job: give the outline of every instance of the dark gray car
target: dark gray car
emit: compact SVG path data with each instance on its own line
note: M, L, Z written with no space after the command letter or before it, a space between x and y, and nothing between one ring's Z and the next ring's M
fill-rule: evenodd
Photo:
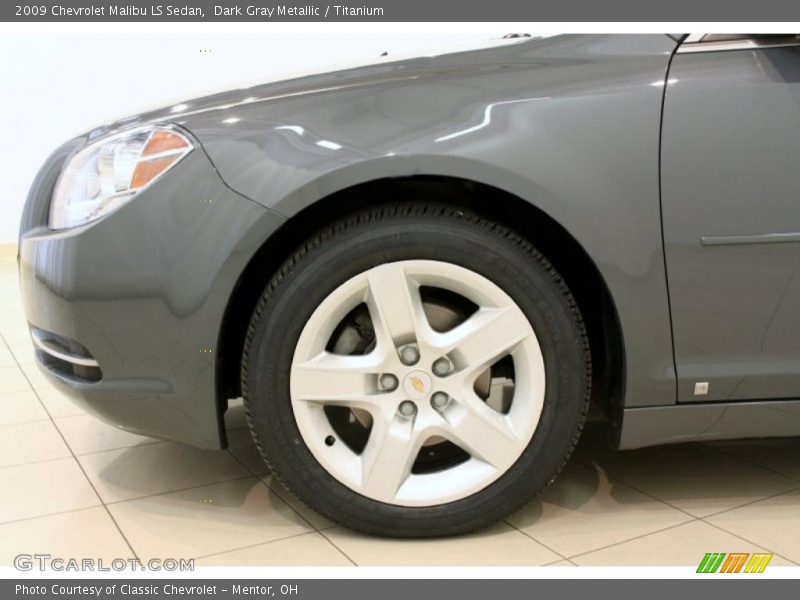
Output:
M216 449L226 445L223 417L230 399L243 396L253 439L276 475L309 506L342 523L371 533L402 536L448 535L486 526L523 504L557 477L579 437L590 402L603 409L620 449L683 441L800 434L800 44L797 36L601 35L526 40L488 49L388 63L223 93L126 119L69 141L49 158L33 184L22 221L19 259L22 291L39 365L55 384L96 415L131 431Z

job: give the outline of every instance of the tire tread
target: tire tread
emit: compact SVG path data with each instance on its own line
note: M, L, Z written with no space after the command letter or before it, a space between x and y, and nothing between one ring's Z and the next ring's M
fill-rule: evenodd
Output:
M260 455L275 478L297 501L321 516L331 518L306 502L293 488L274 466L261 440L252 412L248 386L248 371L249 357L253 350L257 325L264 315L276 290L285 279L309 253L321 246L329 243L352 228L365 226L389 219L408 217L432 217L449 219L463 226L477 228L507 243L515 246L537 263L548 275L559 290L563 301L569 309L582 346L585 366L580 420L570 441L569 448L544 485L532 496L516 499L505 513L510 514L519 510L535 499L554 482L566 465L581 436L589 408L592 378L589 339L580 310L566 283L547 258L528 240L510 228L482 217L473 212L446 204L434 203L407 202L383 205L359 211L341 218L309 237L285 260L274 274L257 302L247 329L241 363L241 388L247 425ZM483 523L462 532L471 533L487 528L492 523ZM422 537L413 531L406 537ZM426 533L424 537L436 537L437 533Z

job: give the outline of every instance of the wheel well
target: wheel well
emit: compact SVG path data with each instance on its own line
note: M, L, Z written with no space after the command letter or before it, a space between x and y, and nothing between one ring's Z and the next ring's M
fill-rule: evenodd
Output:
M241 395L239 369L246 331L253 310L265 286L281 264L301 242L332 221L366 206L416 198L445 202L459 206L506 225L527 238L548 258L565 280L579 305L589 336L593 370L592 401L615 423L621 410L624 391L624 350L617 312L605 282L591 259L580 245L563 227L537 208L516 196L495 188L467 180L446 177L414 176L378 180L349 188L326 197L290 219L261 246L240 277L229 301L222 323L217 356L217 396L221 412L227 407L227 400Z

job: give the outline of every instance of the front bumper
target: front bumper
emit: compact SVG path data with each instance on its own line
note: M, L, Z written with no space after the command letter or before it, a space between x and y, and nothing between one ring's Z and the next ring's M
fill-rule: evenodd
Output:
M47 214L55 178L69 152L56 152L37 177L25 208L19 245L20 284L26 316L33 333L47 345L36 350L39 366L52 382L90 412L125 429L142 434L214 448L225 444L222 416L228 401L217 394L217 345L225 308L240 274L261 243L283 219L226 187L200 146L162 178L120 209L88 226L62 231L47 229ZM90 361L78 368L69 366L76 357Z

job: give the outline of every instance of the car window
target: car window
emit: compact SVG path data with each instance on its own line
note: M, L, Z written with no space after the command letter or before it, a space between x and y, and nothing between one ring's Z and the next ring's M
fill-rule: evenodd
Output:
M800 45L800 34L688 34L678 52L700 52L764 48Z

